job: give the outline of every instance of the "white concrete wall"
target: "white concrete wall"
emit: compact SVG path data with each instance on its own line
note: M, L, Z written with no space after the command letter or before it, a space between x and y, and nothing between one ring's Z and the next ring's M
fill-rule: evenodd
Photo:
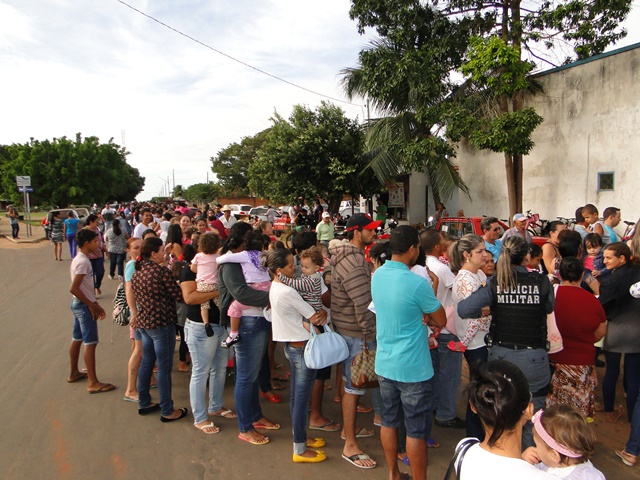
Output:
M594 203L602 213L607 206L620 207L625 220L636 221L640 215L640 163L636 157L640 152L640 137L637 133L640 123L640 44L634 48L540 75L536 78L543 86L544 92L526 100L527 106L533 106L545 120L533 134L535 146L530 155L525 157L523 206L525 211L531 209L547 219L555 220L556 216L573 217L576 208L587 203ZM494 215L504 219L508 214L507 186L505 178L504 157L500 154L477 150L463 141L458 152L459 171L471 191L472 201L458 193L457 201L468 216ZM615 172L615 190L608 192L597 192L597 172Z

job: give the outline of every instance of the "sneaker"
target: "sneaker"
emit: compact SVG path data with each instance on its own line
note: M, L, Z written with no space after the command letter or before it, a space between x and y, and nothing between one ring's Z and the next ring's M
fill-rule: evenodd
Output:
M435 422L436 425L443 428L463 428L467 427L465 421L457 417L452 418L452 419L444 421L436 419Z
M204 327L205 329L206 335L209 337L211 337L215 335L215 333L210 323L205 323Z
M234 337L230 336L221 342L221 346L224 348L229 348L240 341L240 335L238 335Z

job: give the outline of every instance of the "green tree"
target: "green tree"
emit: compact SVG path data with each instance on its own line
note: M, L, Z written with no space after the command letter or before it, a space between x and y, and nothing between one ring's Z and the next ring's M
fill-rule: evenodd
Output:
M190 186L184 190L183 195L185 199L191 202L208 202L218 197L219 189L220 188L216 183L199 183Z
M531 134L542 119L532 110L523 108L524 95L536 89L528 77L532 67L530 59L542 64L556 65L553 59L560 51L565 63L597 54L627 34L618 24L630 13L631 0L561 0L522 4L521 0L505 0L494 2L477 2L473 0L454 0L445 3L419 0L352 0L351 19L357 19L360 33L372 26L391 49L407 48L405 40L411 32L423 32L424 37L416 37L416 45L421 45L422 61L429 66L445 64L448 69L466 74L468 80L458 88L452 88L448 77L424 75L420 84L407 93L407 99L418 99L422 88L427 88L435 82L441 85L440 95L435 98L435 117L426 122L444 128L449 139L457 142L464 134L478 147L504 153L511 214L522 208L522 180L523 156L532 149ZM429 36L424 29L433 19L446 33ZM377 100L385 98L370 88L366 95ZM401 71L409 65L398 62L392 67ZM380 84L385 80L381 75L375 83ZM416 112L409 107L402 111ZM426 43L417 42L426 38Z
M299 105L295 105L288 121L276 113L271 119L273 123L255 160L249 167L249 189L257 194L277 202L290 202L299 196L310 200L318 195L328 199L330 209L336 212L343 195L370 195L380 189L380 184L372 173L360 174L366 165L366 160L363 156L363 131L356 121L348 119L341 108L323 101L315 110Z
M184 187L181 185L175 185L173 190L172 195L175 198L182 198L184 194Z
M140 176L139 171L126 163L128 152L123 148L113 143L113 138L107 143L102 144L97 137L83 137L78 133L74 141L64 137L41 141L31 139L29 143L4 146L2 150L4 159L1 164L0 179L5 195L15 202L20 202L21 195L15 186L15 176L20 175L29 175L34 189L33 204L47 203L63 206L72 204L95 203L101 204L107 201L124 201L133 199L144 187L144 178Z
M217 156L211 158L212 164L212 170L216 175L220 186L228 197L233 197L250 196L248 172L249 166L256 160L258 151L263 144L269 131L265 130L253 136L243 138L240 143L233 143L218 152Z

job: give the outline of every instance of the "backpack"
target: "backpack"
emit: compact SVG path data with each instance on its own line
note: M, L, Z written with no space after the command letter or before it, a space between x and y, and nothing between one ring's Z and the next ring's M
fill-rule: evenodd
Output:
M113 320L115 324L122 326L128 326L130 322L131 314L130 308L127 303L126 296L125 285L123 281L118 287L113 301L114 308L113 309Z

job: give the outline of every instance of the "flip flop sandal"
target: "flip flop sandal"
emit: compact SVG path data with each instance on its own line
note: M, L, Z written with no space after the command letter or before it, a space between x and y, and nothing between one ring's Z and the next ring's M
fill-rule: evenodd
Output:
M124 396L123 399L126 402L138 403L139 399L138 396L132 397Z
M275 423L267 424L259 423L257 422L252 424L253 427L257 429L278 430L281 428L280 424Z
M347 456L342 453L342 458L358 468L367 469L375 468L377 464L367 466L358 464L357 465L356 461L363 460L371 460L371 457L365 453L360 454L356 454L351 456Z
M116 386L112 384L103 384L99 389L95 390L88 390L89 394L96 394L108 392L116 389Z
M367 431L367 429L363 427L361 427L356 433L356 438L365 438L370 437L375 435L375 432L371 431ZM346 440L346 436L342 435L341 436L341 440Z
M209 422L208 424L199 426L194 424L194 426L198 429L202 431L206 434L216 434L220 432L220 428L216 426L213 422ZM205 429L209 429L211 431L206 431Z
M341 428L340 424L338 424L331 420L323 425L317 426L309 426L309 429L318 430L329 432L334 432L340 430Z
M225 409L218 412L209 412L210 415L215 417L219 417L227 419L233 419L237 418L237 416L232 410L228 409Z
M259 439L252 437L243 437L239 432L238 437L239 439L252 444L255 445L263 445L269 443L269 438L265 436L264 436L260 439Z
M76 382L87 378L87 373L83 372L80 372L78 376L72 379L70 376L67 380L68 383L74 383Z
M429 437L429 438L426 439L426 442L427 448L438 448L441 446L435 440Z
M372 411L373 409L371 406L359 405L357 407L357 413L368 413Z
M402 461L405 465L410 466L410 462L407 454L403 454L405 455L401 458L398 458L398 460Z

